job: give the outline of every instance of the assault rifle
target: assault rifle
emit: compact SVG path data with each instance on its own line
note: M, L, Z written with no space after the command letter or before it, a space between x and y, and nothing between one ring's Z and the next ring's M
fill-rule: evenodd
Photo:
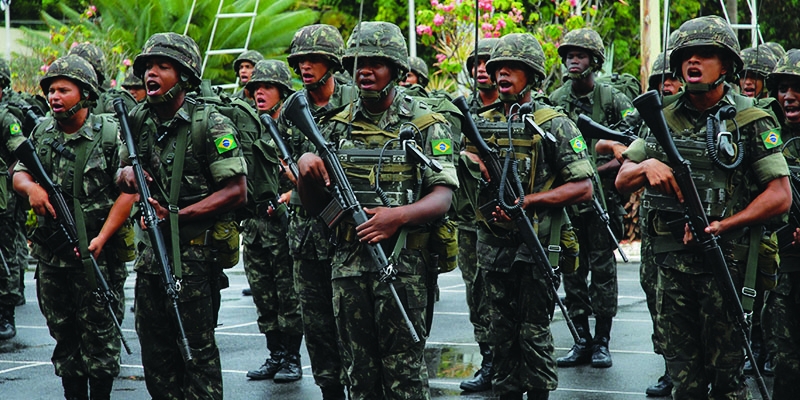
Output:
M566 308L561 300L557 291L555 272L543 247L530 221L521 206L524 191L516 173L508 174L507 168L501 163L498 153L490 149L480 134L474 121L469 114L469 107L464 97L460 96L453 100L453 104L464 114L464 121L462 131L470 142L478 149L479 155L489 173L491 189L497 194L496 203L509 217L515 224L523 241L534 258L535 264L540 267L556 302L560 309L575 342L579 342L579 337L575 327L567 312ZM517 204L513 204L516 200L520 200Z
M671 136L662 108L661 99L657 91L651 90L633 100L633 104L637 109L667 156L669 165L673 170L673 175L684 197L685 219L706 260L713 268L714 276L723 299L723 305L734 320L736 333L738 333L747 356L753 365L757 363L750 345L748 335L748 322L721 248L717 241L718 237L705 231L709 224L707 217L696 186L692 179L690 162L683 157L677 149ZM769 394L759 368L754 368L756 382L763 399L769 400Z
M295 180L299 179L299 173L298 168L292 157L290 152L283 139L274 120L267 114L265 113L260 115L260 119L262 123L266 128L280 154L280 158L288 166L288 172L292 174ZM280 214L281 224L288 230L289 220L291 216L288 206L284 205L284 212ZM278 193L276 199L269 201L271 207L277 212L279 205L280 193Z
M327 143L319 131L310 112L306 97L303 93L298 93L284 105L284 115L297 126L316 147L325 164L327 171L331 178L330 188L333 199L320 215L329 227L334 227L343 218L348 215L352 216L357 227L370 219L356 197L332 144ZM392 262L390 262L380 244L363 243L378 270L380 275L379 280L389 285L390 290L395 301L414 342L419 342L420 339L392 283L397 273Z
M634 141L636 137L625 132L621 132L609 129L595 122L585 115L581 114L578 120L577 125L585 139L605 139L617 141L623 143L627 146ZM627 263L629 260L616 237L610 225L610 218L608 213L601 204L598 198L599 194L595 192L590 202L595 212L607 228L607 232L610 238L615 245L623 261ZM595 183L595 187L600 187L598 178L596 175L592 178Z
M52 241L60 244L54 249L50 249L58 255L63 249L71 249L76 261L81 259L81 252L77 228L74 218L68 207L60 186L55 184L46 173L37 154L30 140L25 140L13 151L19 161L23 163L39 185L47 192L49 200L55 211L54 221L57 225L58 229L54 236L60 239ZM93 255L87 250L92 266L97 287L94 292L95 300L104 305L114 324L123 346L128 354L132 354L129 346L122 332L121 326L113 307L118 300L112 292Z
M129 160L134 172L139 196L138 203L142 218L144 229L148 234L150 244L153 249L156 261L161 269L164 288L168 297L171 301L171 307L178 332L178 344L184 361L189 361L193 359L178 306L179 292L181 288L173 275L165 239L158 225L159 219L154 208L148 201L151 196L143 168L138 157L127 117L128 113L123 99L117 98L113 102L117 118L119 122L123 137L129 156ZM172 245L179 246L178 242Z

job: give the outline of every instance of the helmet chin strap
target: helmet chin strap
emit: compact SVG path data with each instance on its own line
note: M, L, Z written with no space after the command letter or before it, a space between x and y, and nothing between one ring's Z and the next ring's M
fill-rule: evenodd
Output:
M395 81L391 80L383 89L379 91L369 90L364 90L359 88L359 95L364 102L372 103L376 103L381 101L386 98L395 87Z
M284 101L285 100L281 99L272 107L266 110L259 110L258 113L259 115L264 114L270 115L270 116L276 112L282 105Z
M331 69L327 69L329 70L316 82L308 84L304 84L304 88L309 91L312 91L326 84L326 83L333 75L333 73Z
M522 101L526 95L526 94L530 92L534 84L527 84L520 93L516 94L511 94L500 92L499 95L499 100L503 103L518 103Z
M721 75L717 80L712 83L686 83L683 78L680 79L684 81L684 87L687 92L696 93L701 93L708 92L713 90L725 81L725 75Z
M492 83L479 83L478 82L477 87L479 90L491 90L496 88L496 84Z
M149 94L146 98L147 103L152 104L162 104L167 102L171 100L177 96L181 91L183 91L185 86L183 82L179 81L171 88L167 92L162 95L150 96Z
M72 107L68 110L64 112L53 113L53 117L58 121L65 121L72 117L83 108L89 108L93 106L94 102L90 100L86 99L82 99Z
M568 73L567 75L568 79L575 80L580 80L584 79L588 77L592 74L593 70L592 70L591 66L588 68L580 73Z

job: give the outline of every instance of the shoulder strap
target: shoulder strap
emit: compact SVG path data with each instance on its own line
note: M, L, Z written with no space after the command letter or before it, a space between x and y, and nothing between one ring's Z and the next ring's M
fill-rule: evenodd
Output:
M533 117L535 122L540 126L553 119L560 116L566 116L565 114L553 108L546 107L548 108L540 108L533 112Z
M436 123L447 123L447 119L442 115L440 113L430 112L414 119L410 122L413 124L421 131L427 128Z

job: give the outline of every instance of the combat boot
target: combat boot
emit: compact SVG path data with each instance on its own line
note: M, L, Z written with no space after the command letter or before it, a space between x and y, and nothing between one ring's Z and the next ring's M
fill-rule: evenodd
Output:
M665 364L665 371L664 375L659 378L656 384L649 386L646 390L647 396L660 397L665 397L670 396L674 385Z
M248 371L246 375L249 378L253 380L260 380L273 379L275 375L281 368L285 354L282 338L280 332L271 331L266 333L267 347L270 353L270 357L266 359L263 365L257 369Z
M576 330L580 339L576 342L566 356L557 358L557 367L570 367L592 363L593 346L591 334L589 333L588 320L588 316L583 315L574 319Z
M302 369L299 352L303 336L301 335L285 335L285 342L286 354L281 365L280 369L273 378L274 382L281 383L297 381L302 378Z
M110 400L112 390L114 377L95 378L91 377L89 379L89 386L90 400Z
M550 391L546 390L534 390L532 391L528 391L527 394L527 400L548 400Z
M479 343L480 352L482 356L481 368L477 371L472 379L466 380L461 382L460 387L461 390L467 392L478 392L490 390L492 387L492 379L494 375L493 365L493 354L490 347L487 343Z
M321 387L322 395L322 400L346 400L345 387L340 385L336 385L330 386Z
M66 400L88 400L88 379L85 377L62 377L62 385L64 389L64 396Z
M612 361L609 349L610 333L612 322L612 317L598 317L596 321L595 336L592 352L591 361L592 368L608 368L612 366Z
M5 340L10 339L16 336L15 319L15 310L14 306L3 306L0 310L0 340Z

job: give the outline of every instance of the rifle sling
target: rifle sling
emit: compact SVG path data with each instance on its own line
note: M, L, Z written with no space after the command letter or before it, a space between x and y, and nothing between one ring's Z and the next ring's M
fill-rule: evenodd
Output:
M182 279L182 274L180 239L180 229L178 219L178 215L179 209L177 205L179 200L181 179L183 173L185 157L188 145L188 135L192 133L183 130L179 130L176 140L175 156L170 185L170 189L168 202L169 216L169 222L171 238L171 246L173 262L173 273L176 279ZM194 113L195 118L204 113Z
M763 233L763 226L750 226L750 232L749 245L744 283L742 288L741 299L742 306L746 314L752 312L756 296L756 280L758 268L758 264L759 250Z
M93 290L98 288L97 281L94 272L94 267L91 258L91 254L88 249L89 242L86 227L85 215L79 200L80 196L80 188L83 181L84 169L87 162L88 154L92 151L86 147L101 141L87 142L83 141L78 147L76 159L74 165L74 178L72 182L72 192L75 224L79 242L79 251L81 255L81 261L84 267L86 277L89 284Z

